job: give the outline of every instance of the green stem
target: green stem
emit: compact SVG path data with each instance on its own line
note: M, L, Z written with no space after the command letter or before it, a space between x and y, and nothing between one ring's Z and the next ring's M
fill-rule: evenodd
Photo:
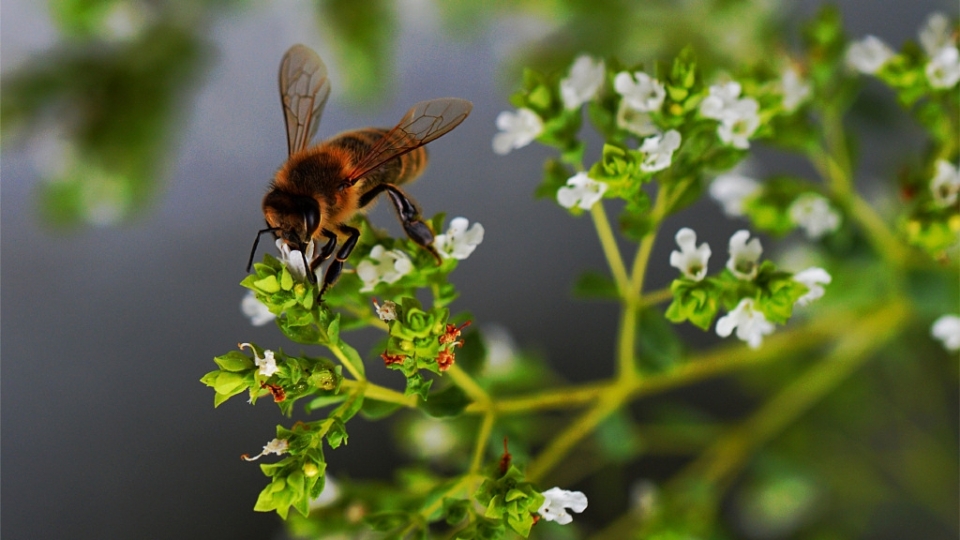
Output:
M366 380L364 375L359 372L339 346L338 344L332 344L326 345L331 352L332 352L352 376L352 377L358 381L362 381Z
M406 395L388 388L372 383L367 380L358 381L346 379L341 383L343 388L361 388L365 398L396 404L408 408L416 408L418 404L417 395Z
M455 384L463 390L468 397L484 411L491 410L491 399L485 390L468 374L460 367L454 364L445 372L451 378Z
M659 304L673 299L673 293L669 286L661 289L651 292L645 294L641 297L640 302L642 306L649 306Z
M629 278L614 235L602 203L598 202L592 206L590 211L604 253L609 265L619 292L622 298L629 298Z
M484 415L476 443L469 471L469 474L473 475L478 473L483 462L484 452L487 446L495 420L495 413L491 410Z

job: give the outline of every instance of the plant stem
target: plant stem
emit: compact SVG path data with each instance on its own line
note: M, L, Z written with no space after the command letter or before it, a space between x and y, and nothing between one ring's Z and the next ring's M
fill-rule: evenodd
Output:
M351 380L347 379L342 381L342 387L347 388L361 388L365 398L367 398L390 403L394 403L407 408L416 408L418 404L417 395L406 395L388 388L372 383L366 380L360 381Z
M357 369L346 355L338 344L331 343L326 347L333 353L352 376L358 381L362 381L366 380L364 375L357 370Z
M484 415L479 433L477 439L469 471L469 475L477 474L483 462L484 452L493 428L495 420L495 415L492 410L488 410Z
M591 207L591 215L607 261L621 297L625 299L629 297L630 283L621 254L604 208L602 202L598 202Z
M673 299L673 293L669 286L661 289L644 294L640 300L641 306L647 306L659 304L667 301Z
M491 399L485 390L468 374L454 363L446 372L457 386L461 388L472 401L482 410L486 411L491 410Z

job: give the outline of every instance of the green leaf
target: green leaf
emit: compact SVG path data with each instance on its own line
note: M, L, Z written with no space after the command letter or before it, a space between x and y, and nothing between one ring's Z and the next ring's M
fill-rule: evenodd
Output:
M254 368L255 364L249 357L238 351L231 351L226 354L221 356L215 357L214 361L219 365L222 370L230 372L243 372Z
M472 502L468 499L456 499L448 497L443 497L443 513L447 524L451 525L455 525L467 518Z
M619 299L619 293L616 285L610 277L603 273L592 271L588 271L581 274L574 286L574 295L579 298Z
M272 275L256 281L252 284L259 290L267 294L272 294L280 291L281 288L276 276Z
M471 402L464 392L456 385L452 385L442 390L429 394L429 400L421 402L419 406L423 410L429 415L436 418L441 418L458 416Z
M369 420L378 420L389 416L401 406L396 403L389 402L372 399L365 397L359 413Z
M377 531L385 532L394 530L407 525L412 521L409 513L401 511L387 511L373 514L367 516L363 519L370 527Z
M427 400L429 389L432 384L432 379L428 380L418 373L415 373L407 378L407 384L405 390L405 395L419 395L422 400Z

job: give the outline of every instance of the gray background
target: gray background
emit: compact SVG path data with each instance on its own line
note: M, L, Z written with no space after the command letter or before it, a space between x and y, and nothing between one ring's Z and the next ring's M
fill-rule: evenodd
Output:
M289 45L300 40L330 58L316 34L309 9L291 1L275 1L215 22L213 36L220 54L195 98L186 102L181 135L171 155L166 189L153 208L130 226L55 236L37 223L32 196L36 173L25 147L5 148L2 157L2 441L3 535L8 538L267 538L280 527L276 516L250 510L265 481L257 467L238 460L240 453L258 451L284 419L271 404L252 408L239 398L213 410L211 391L197 380L214 366L211 360L243 341L282 345L286 342L274 327L252 328L239 310L243 269L254 232L263 225L259 204L267 183L286 153L282 119L277 102L275 74L280 56ZM480 323L498 322L510 330L521 345L539 350L572 379L583 380L609 376L617 311L609 304L574 302L567 291L582 270L606 268L589 219L572 219L556 205L531 198L549 150L534 145L501 158L489 149L496 115L509 107L497 67L519 37L506 25L489 28L469 42L448 42L423 15L404 18L397 50L398 77L387 103L365 112L345 107L338 98L337 66L331 62L334 93L320 130L323 135L368 125L392 125L413 102L432 97L458 96L475 102L474 114L452 134L431 144L432 164L423 178L409 190L429 215L441 210L484 224L486 240L453 276L463 294L453 308L470 310ZM841 2L851 36L874 33L895 46L913 35L932 9L951 9L948 1ZM4 0L2 7L2 62L5 72L55 37L39 2ZM351 423L349 449L328 452L331 472L359 478L388 476L394 465L376 450L388 444L385 424ZM675 273L667 264L672 232L684 225L696 227L703 240L722 247L740 223L721 219L713 204L704 202L666 225L654 251L647 287L664 287ZM382 204L372 215L375 222L400 234L393 214ZM894 160L866 152L869 170L880 172ZM399 382L372 363L369 368L380 381ZM801 17L813 12L815 1L793 7ZM694 340L705 339L699 331L683 329ZM371 344L361 335L361 352ZM775 169L774 155L764 161Z

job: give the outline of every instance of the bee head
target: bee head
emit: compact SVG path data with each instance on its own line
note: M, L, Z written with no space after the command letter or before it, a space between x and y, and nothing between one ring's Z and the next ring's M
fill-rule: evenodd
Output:
M275 230L276 235L292 246L302 250L319 228L321 224L321 213L316 200L310 197L289 194L275 189L268 193L263 202L263 210L268 225Z
M264 198L262 207L268 227L258 232L249 260L247 270L251 268L254 255L261 235L268 232L272 232L292 247L304 252L311 238L321 225L321 215L318 203L313 198L286 193L277 189L273 189Z

